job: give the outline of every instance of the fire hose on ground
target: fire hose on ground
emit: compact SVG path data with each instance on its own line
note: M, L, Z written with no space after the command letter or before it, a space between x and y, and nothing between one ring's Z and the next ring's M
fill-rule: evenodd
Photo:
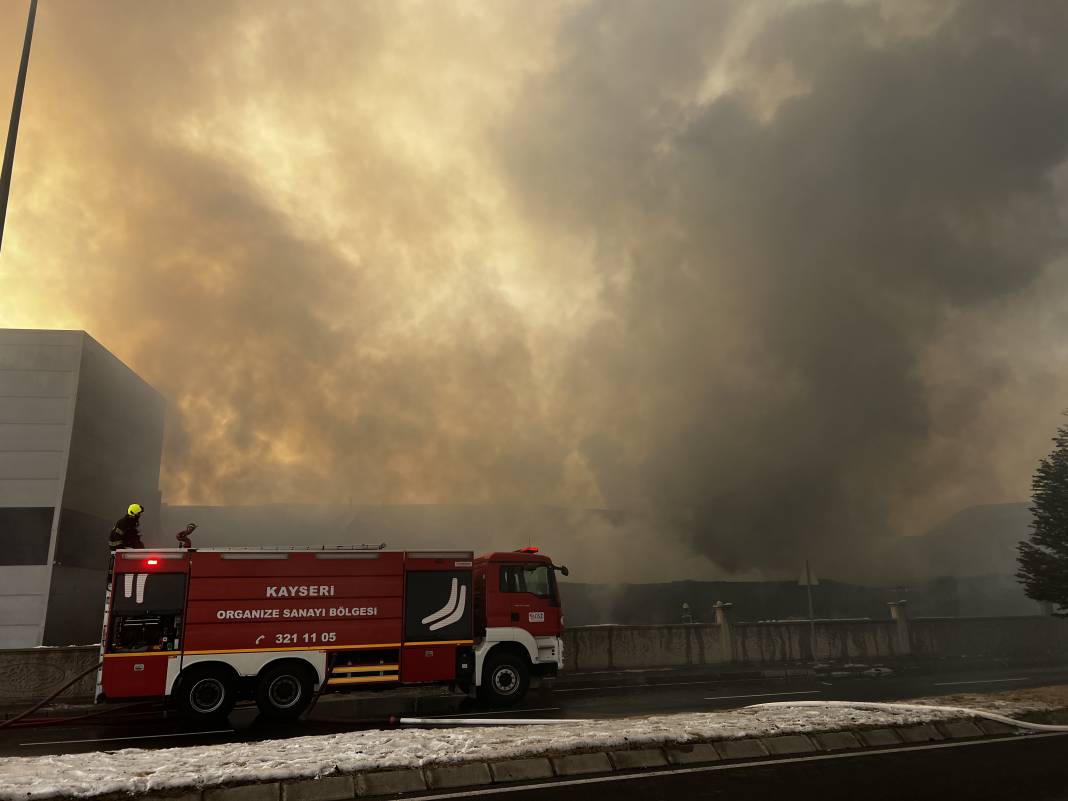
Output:
M785 701L756 704L745 708L749 709L799 707L818 708L848 708L865 710L895 712L904 711L925 712L936 711L950 713L965 717L977 717L1027 730L1046 732L1068 732L1068 725L1044 724L1018 720L992 712L962 707L918 704L838 701Z
M842 708L891 712L945 712L961 717L977 717L1025 730L1041 732L1068 732L1068 725L1045 724L1015 719L989 711L963 707L919 704L839 701L784 701L749 705L743 709L806 708ZM440 726L545 725L590 722L585 719L495 719L454 718L450 719L434 718L401 717L390 720L403 725Z
M90 673L99 670L104 663L100 662L93 665L77 675L51 694L33 706L19 714L0 723L0 729L8 727L48 704L63 692Z

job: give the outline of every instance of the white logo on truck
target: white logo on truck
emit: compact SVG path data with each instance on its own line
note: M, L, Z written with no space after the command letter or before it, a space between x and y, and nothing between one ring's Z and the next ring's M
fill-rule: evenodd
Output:
M296 585L274 586L270 585L266 587L266 597L271 598L306 597L327 597L335 595L335 587L332 585Z
M124 577L124 598L128 599L134 595L135 579L136 581L136 603L141 605L144 601L144 593L148 575L143 573L139 574L126 573Z
M429 630L434 631L451 625L459 620L464 615L466 599L466 586L459 586L458 578L452 578L450 598L442 608L422 619L424 625L429 624Z

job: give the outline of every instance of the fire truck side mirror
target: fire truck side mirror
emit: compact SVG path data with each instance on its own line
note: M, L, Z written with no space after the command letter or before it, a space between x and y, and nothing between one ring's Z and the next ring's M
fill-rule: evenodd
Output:
M558 568L562 575L565 577L569 576L569 571L567 567L565 566L561 566Z

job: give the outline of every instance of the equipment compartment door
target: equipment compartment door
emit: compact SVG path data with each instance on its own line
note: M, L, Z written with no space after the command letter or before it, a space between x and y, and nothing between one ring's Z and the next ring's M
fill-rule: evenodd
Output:
M436 571L409 571L406 575L405 614L405 644L413 644L452 642L470 643L473 635L473 605L471 570L440 570Z
M102 674L102 689L107 698L111 699L161 696L165 694L168 659L178 659L177 654L168 654L164 652L147 652L135 654L118 656L105 656L105 662Z
M401 653L401 683L439 682L452 681L456 678L456 645L449 644L445 645L421 645L405 647Z

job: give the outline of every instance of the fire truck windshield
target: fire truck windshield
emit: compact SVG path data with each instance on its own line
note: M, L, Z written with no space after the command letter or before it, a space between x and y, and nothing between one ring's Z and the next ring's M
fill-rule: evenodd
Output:
M501 568L501 580L500 584L502 592L521 592L530 593L543 598L551 599L555 597L554 588L555 584L551 569L544 565L509 565Z

